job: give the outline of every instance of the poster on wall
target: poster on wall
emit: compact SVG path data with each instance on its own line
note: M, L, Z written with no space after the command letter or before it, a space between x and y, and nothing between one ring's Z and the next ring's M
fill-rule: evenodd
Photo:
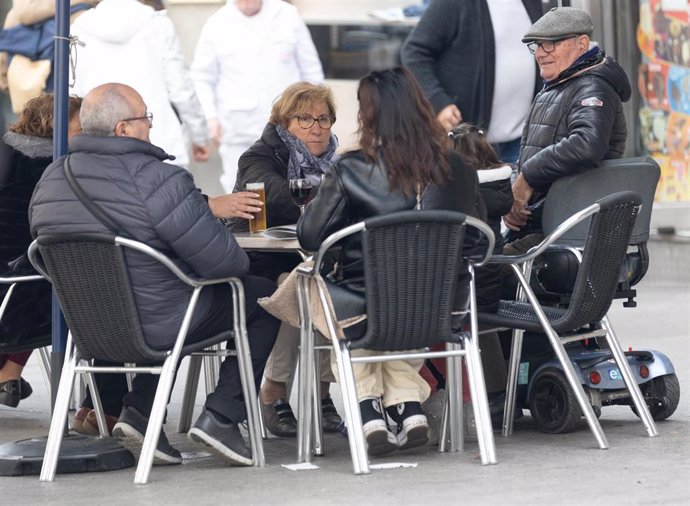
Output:
M690 201L690 0L640 0L640 22L637 32L638 45L643 56L638 75L638 84L643 103L639 113L644 146L661 166L661 179L657 191L656 200L660 202Z

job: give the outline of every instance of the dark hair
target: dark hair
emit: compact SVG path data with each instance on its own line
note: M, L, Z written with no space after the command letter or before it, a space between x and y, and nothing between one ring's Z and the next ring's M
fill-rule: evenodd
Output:
M52 138L54 131L53 121L54 115L54 96L51 94L44 94L29 100L26 104L17 121L8 128L8 131L31 136L45 138ZM69 114L70 122L79 112L82 101L81 97L70 96L68 100Z
M492 146L487 139L484 131L469 123L464 123L451 130L448 134L454 149L462 158L466 163L477 170L494 168L506 165L499 158Z
M431 183L442 184L451 177L447 156L446 135L441 124L437 121L431 105L424 95L414 76L402 66L387 70L372 72L360 80L358 91L359 108L358 117L359 126L358 131L360 148L368 159L385 167L392 189L399 188L407 195L412 195L422 186Z

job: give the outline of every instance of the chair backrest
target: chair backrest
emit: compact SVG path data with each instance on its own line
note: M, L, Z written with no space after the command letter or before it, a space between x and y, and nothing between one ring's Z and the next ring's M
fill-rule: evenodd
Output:
M596 201L601 208L591 218L583 252L582 262L579 268L568 310L562 318L552 325L557 332L577 329L585 325L601 320L609 309L615 294L621 266L625 256L642 200L637 193L627 191L613 194Z
M379 350L406 350L420 348L451 339L451 313L458 276L463 265L462 258L462 249L465 232L465 215L457 212L428 210L424 211L407 211L376 217L365 221L365 229L361 232L364 262L365 291L367 311L367 330L362 338L352 342L352 347Z
M145 342L130 282L123 248L116 244L114 235L52 235L39 237L36 242L43 265L35 265L40 270L44 270L50 278L75 344L82 357L87 359L94 358L112 362L146 363L163 361L167 353L150 348Z
M605 196L622 191L634 191L641 197L642 207L631 235L630 244L639 244L648 240L651 216L655 193L660 174L660 167L650 156L630 158L603 161L595 167L575 175L559 178L550 188L544 204L542 219L542 227L545 235L549 234L570 216ZM557 243L581 247L587 238L589 220L585 220L561 237Z

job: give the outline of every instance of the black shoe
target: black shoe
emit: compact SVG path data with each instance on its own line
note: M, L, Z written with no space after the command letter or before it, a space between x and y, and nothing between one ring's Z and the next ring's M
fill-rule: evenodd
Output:
M340 432L339 426L342 422L342 418L339 416L331 398L329 397L321 400L322 422L322 430L327 433L335 433Z
M135 457L137 461L140 455L148 423L148 419L135 408L124 405L118 420L112 431L113 436L118 438L124 447L128 449ZM163 465L182 464L182 455L178 450L171 446L162 428L154 455L153 465Z
M397 433L399 448L402 450L424 445L428 442L428 422L426 417L419 402L405 402L386 408L386 412L397 424L398 435Z
M7 380L7 381L0 383L0 404L2 404L11 407L17 407L21 398L21 387L20 380Z
M267 404L261 403L262 418L267 429L276 436L281 437L296 437L297 431L297 421L289 404L283 399L279 399L271 404Z
M363 399L359 402L361 415L363 426L363 433L367 443L367 451L370 456L381 456L392 452L398 449L398 440L394 434L389 431L384 415L381 411L379 399L371 397Z
M204 410L194 426L188 433L188 439L191 441L201 443L205 445L216 454L233 465L252 466L253 462L251 451L247 446L236 423L223 423L210 411Z
M20 400L23 400L29 397L33 392L33 390L30 384L24 378L20 377L20 386L21 384L20 393Z

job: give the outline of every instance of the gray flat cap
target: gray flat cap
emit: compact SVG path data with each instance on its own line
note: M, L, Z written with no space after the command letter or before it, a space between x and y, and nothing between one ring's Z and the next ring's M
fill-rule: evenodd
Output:
M536 21L522 39L522 43L527 43L537 40L558 40L569 36L585 34L591 37L594 27L590 16L586 11L571 7L554 7Z

